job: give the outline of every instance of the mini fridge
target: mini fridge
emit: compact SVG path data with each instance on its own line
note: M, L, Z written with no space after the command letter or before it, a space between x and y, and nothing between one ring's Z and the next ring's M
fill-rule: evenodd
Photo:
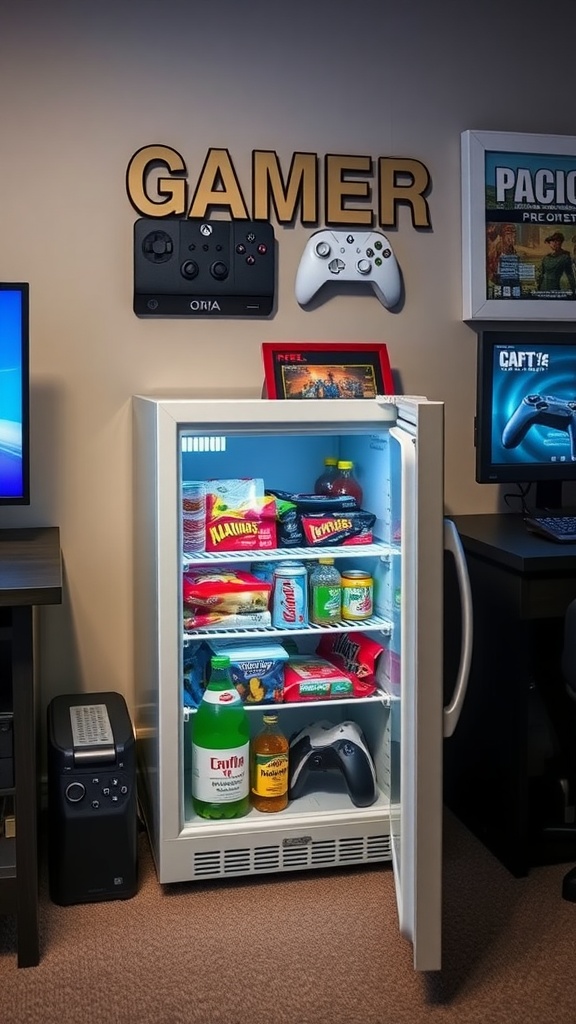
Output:
M414 969L431 970L441 967L442 763L443 738L455 729L465 693L472 641L469 585L459 537L443 511L443 404L417 397L389 396L372 399L277 400L191 397L134 396L134 610L137 694L135 713L140 799L160 883L189 882L392 862L401 933L414 944ZM301 653L313 653L324 635L338 632L352 641L358 631L380 644L376 692L367 697L275 703L282 731L289 737L318 721L355 722L365 737L376 771L377 799L368 806L356 806L337 773L329 773L277 814L253 810L239 819L208 821L194 814L191 798L191 753L195 711L184 701L184 658L189 649L213 639L287 640ZM183 483L258 477L268 490L309 494L328 454L351 461L363 491L363 507L375 516L369 542L266 549L184 552L182 511ZM182 572L191 568L223 566L250 569L269 561L296 559L308 566L323 555L334 556L336 567L367 570L374 581L373 613L368 619L320 626L310 623L285 631L271 625L183 630ZM462 600L461 658L450 703L443 707L443 565L446 546L454 556ZM263 705L248 707L252 732L261 728Z

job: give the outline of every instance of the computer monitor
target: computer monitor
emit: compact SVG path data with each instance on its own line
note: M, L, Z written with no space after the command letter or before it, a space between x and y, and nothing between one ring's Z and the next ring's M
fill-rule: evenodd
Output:
M29 474L29 285L25 283L0 283L0 506L11 505L26 505L30 503Z
M576 480L576 335L549 330L535 331L516 329L483 332L478 336L477 395L475 430L476 458L476 480L481 483L536 485L534 505L539 508L560 508L562 501L562 483Z

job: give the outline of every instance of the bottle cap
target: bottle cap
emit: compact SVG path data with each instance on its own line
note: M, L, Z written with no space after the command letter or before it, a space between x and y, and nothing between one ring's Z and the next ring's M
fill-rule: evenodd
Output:
M353 465L353 461L344 460L340 460L337 465L339 469L352 469Z
M331 565L334 564L334 559L333 557L329 557L325 556L327 557L320 557L318 560L319 564L327 564Z
M213 655L211 658L211 667L215 669L224 669L230 667L230 660L229 656L225 655Z
M338 461L336 457L326 457L324 460L324 464L327 466L337 466Z
M277 723L278 719L278 714L263 714L263 722L266 724L273 724Z

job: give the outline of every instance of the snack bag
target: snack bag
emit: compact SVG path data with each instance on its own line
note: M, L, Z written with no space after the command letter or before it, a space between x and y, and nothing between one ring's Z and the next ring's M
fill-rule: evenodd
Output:
M213 640L210 645L215 654L224 654L229 656L232 679L243 701L248 704L280 703L283 699L284 683L284 665L288 657L287 651L278 643L251 641L246 642Z
M207 481L206 486L208 498L218 502L223 507L238 509L251 505L258 499L264 496L264 483L262 478L233 478L231 479L211 479Z
M198 610L184 607L183 626L184 632L203 630L214 630L262 627L270 627L272 623L271 611L261 611L249 613L231 614L216 611L210 612L203 609Z
M284 675L284 702L293 702L345 698L354 697L354 688L355 682L353 676L336 668L330 661L314 655L297 655L290 657L285 666Z
M367 544L373 543L373 528L376 518L375 514L362 510L342 513L324 513L310 514L304 513L300 515L305 545L310 546L338 545L345 546Z
M202 699L207 680L206 674L209 661L212 652L206 642L191 644L185 642L183 650L183 703L185 707L197 708Z
M207 500L206 551L263 550L268 550L277 547L276 510L276 500L271 496L259 496L236 505L231 505L219 495L209 494Z
M387 650L368 635L361 632L349 632L351 633L326 634L322 636L317 647L317 653L339 668L352 673L357 681L357 695L370 695L376 691L377 687L376 675L378 664Z
M269 582L258 579L250 573L239 570L210 570L206 569L192 570L188 569L183 576L183 601L189 610L197 611L202 610L227 614L242 614L267 611L272 586Z

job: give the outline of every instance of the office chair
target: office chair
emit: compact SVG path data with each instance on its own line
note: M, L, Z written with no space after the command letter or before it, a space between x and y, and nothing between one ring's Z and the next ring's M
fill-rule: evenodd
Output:
M568 606L565 614L563 647L561 667L565 682L568 695L576 702L576 598ZM576 902L576 867L573 867L564 877L562 885L562 895L565 900Z

